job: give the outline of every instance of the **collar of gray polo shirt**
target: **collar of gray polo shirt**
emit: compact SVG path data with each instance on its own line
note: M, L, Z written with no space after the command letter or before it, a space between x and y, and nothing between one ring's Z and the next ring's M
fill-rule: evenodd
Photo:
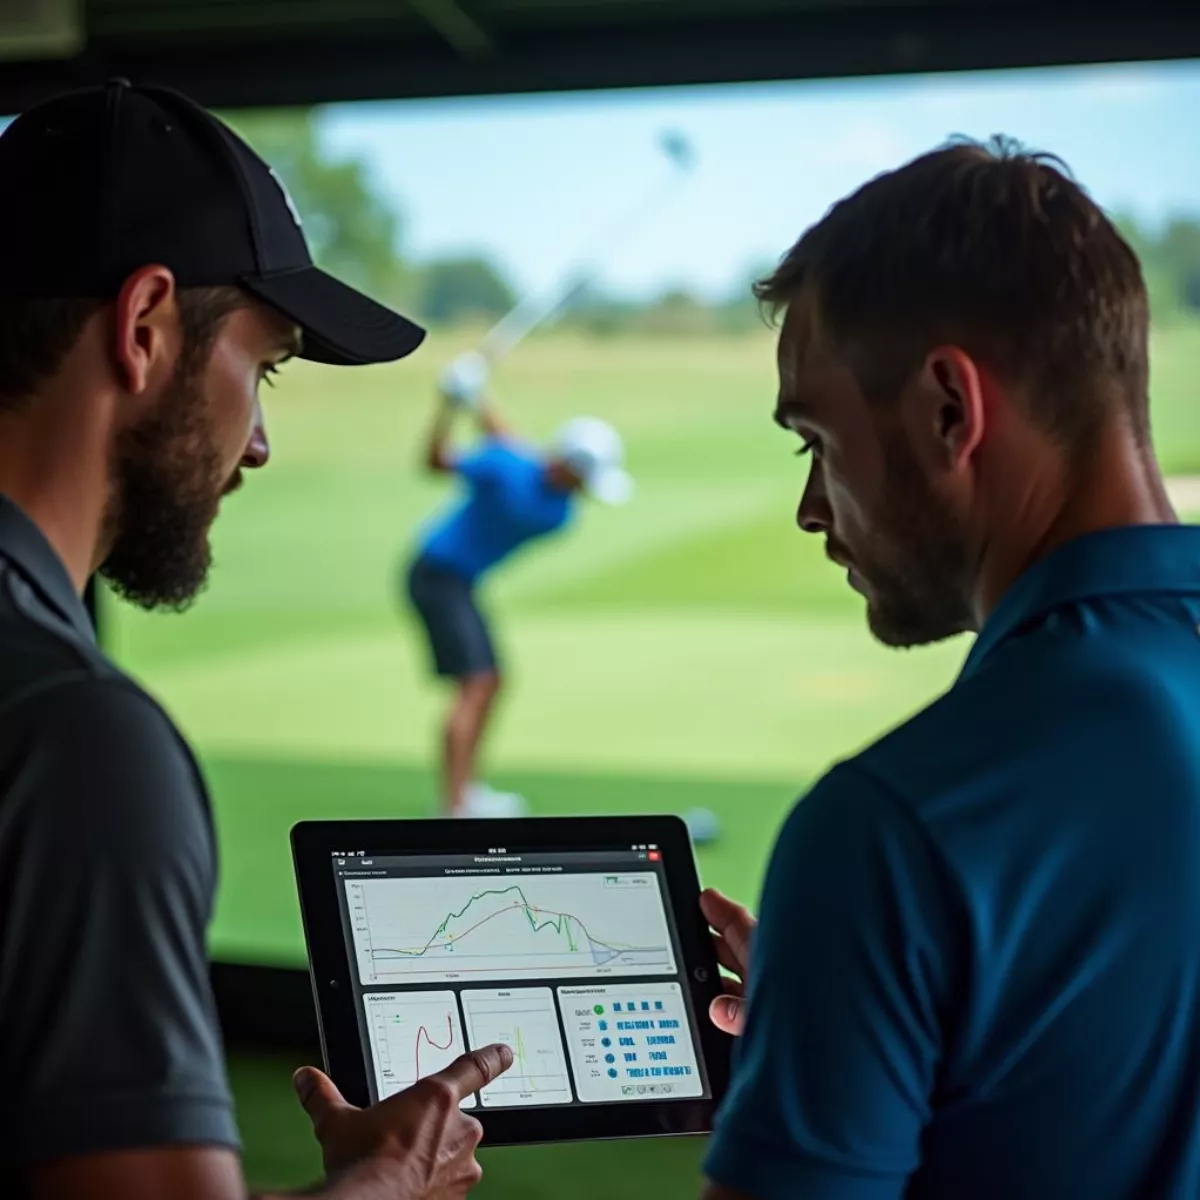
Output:
M1028 569L1007 591L977 637L959 677L966 678L977 670L990 652L1027 623L1065 605L1112 596L1141 594L1200 595L1200 527L1185 525L1145 525L1107 529L1088 534L1063 545Z
M95 632L86 609L74 586L63 562L39 528L15 502L0 493L0 555L9 560L48 606L56 612L82 636L94 642Z

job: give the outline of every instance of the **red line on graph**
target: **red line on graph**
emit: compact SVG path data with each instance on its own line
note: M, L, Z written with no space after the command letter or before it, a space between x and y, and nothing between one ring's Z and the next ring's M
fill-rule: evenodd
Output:
M424 1025L420 1026L415 1041L415 1064L416 1072L414 1078L418 1080L422 1078L420 1059L421 1040L423 1036L431 1047L444 1051L450 1049L454 1043L454 1030L451 1013L446 1014L448 1041L443 1045L434 1041Z

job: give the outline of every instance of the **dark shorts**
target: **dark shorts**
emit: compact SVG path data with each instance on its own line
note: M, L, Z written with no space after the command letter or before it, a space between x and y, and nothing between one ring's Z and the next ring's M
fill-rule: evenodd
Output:
M436 672L441 677L457 678L497 670L497 658L488 625L476 602L472 584L458 575L419 557L408 570L407 585L409 598L424 624Z

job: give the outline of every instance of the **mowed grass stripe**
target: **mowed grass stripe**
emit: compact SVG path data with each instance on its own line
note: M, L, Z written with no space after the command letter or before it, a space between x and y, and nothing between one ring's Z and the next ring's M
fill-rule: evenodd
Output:
M499 711L488 757L494 768L527 767L696 774L710 771L722 777L778 778L807 773L853 749L946 688L961 661L964 647L956 643L888 659L889 652L873 644L858 620L813 620L683 610L512 614L504 626L503 650L512 663L511 688ZM191 736L209 753L258 753L321 760L353 758L422 763L431 756L444 693L427 675L418 639L400 631L347 634L254 649L157 670L152 685Z

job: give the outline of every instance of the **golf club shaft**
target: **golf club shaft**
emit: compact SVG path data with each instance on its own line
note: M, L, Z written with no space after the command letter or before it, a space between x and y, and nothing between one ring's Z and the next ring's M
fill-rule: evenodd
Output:
M486 334L480 344L478 351L494 365L535 329L553 317L596 276L602 259L618 242L623 241L684 178L687 170L673 160L668 177L658 180L631 205L605 226L590 245L590 250L573 259L573 267L557 288L545 293L539 292L528 294Z

